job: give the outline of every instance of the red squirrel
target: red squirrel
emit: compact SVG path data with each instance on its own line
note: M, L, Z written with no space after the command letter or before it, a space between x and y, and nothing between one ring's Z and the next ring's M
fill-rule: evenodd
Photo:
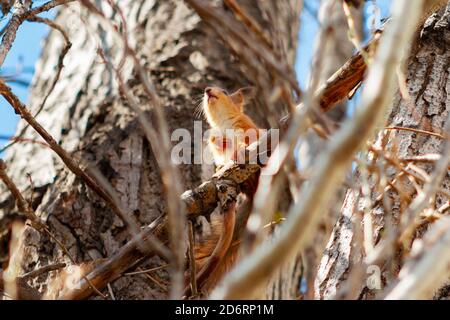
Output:
M237 161L238 151L245 148L259 138L259 129L252 119L244 113L244 107L253 96L253 88L242 88L230 95L225 90L218 87L209 87L205 89L203 100L203 113L212 130L211 134L208 140L208 147L212 154L216 165L221 166L232 160ZM226 272L231 268L238 256L239 241L233 233L237 222L236 212L251 204L253 192L247 193L241 199L241 206L234 204L227 208L223 208L219 219L211 219L211 234L203 239L196 239L194 249L196 264L197 275L196 279L199 290L204 293L212 289ZM187 297L191 295L188 276L186 280L186 288L185 293ZM244 224L247 218L243 218Z

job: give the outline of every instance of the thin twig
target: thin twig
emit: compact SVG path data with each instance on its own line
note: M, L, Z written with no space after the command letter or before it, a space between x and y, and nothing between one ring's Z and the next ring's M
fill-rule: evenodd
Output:
M412 128L397 126L390 126L392 127L387 127L384 129L389 130L393 130L408 131L416 133L428 135L436 137L444 140L449 139L447 136L447 139L444 135L437 133L429 131Z
M28 13L24 14L24 18L27 19L34 16L39 14L50 10L58 6L70 3L70 2L79 1L77 0L51 0L38 7L31 9Z
M5 60L7 55L11 48L15 40L17 31L24 20L23 15L28 11L32 4L32 0L26 0L24 1L16 1L15 4L16 9L12 16L11 20L9 21L4 33L0 46L0 66L2 66Z
M163 290L162 291L167 293L168 291L166 285L162 283L159 280L152 276L147 273L142 273L143 275L149 279L159 287ZM139 267L138 270L140 269Z
M42 141L40 141L32 139L23 138L12 136L10 136L0 135L0 140L5 140L17 142L22 143L31 143L40 145L46 148L49 148L48 144ZM0 153L4 152L8 147L9 149L9 145L8 145L1 149L0 148Z
M149 273L164 269L170 266L169 264L165 264L157 267L152 268L139 271L124 273L125 276L129 276L142 274L145 273Z
M56 264L47 265L43 267L37 269L27 273L20 277L23 279L26 280L40 276L42 274L61 269L65 267L66 267L66 263L54 263Z
M430 199L439 189L444 178L447 173L450 162L450 140L446 140L444 146L441 159L437 162L430 178L423 188L423 192L419 193L402 216L400 228L403 232L400 237L399 241L403 243L405 248L409 248L409 243L412 239L412 237L417 225L418 214L424 210L429 204ZM449 115L444 130L445 135L450 136L450 117Z

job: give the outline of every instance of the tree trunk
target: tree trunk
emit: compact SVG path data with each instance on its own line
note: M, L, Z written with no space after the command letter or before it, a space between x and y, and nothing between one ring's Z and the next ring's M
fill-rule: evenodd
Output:
M394 259L362 267L362 259L370 248L359 244L366 242L380 243L380 239L385 238L400 219L399 213L406 199L417 196L409 180L405 177L398 179L396 186L405 193L401 194L391 189L380 202L375 199L380 196L379 190L370 195L372 205L368 211L364 211L364 189L360 190L367 183L372 187L376 179L362 170L357 170L354 188L348 189L338 222L335 226L320 265L317 280L319 299L337 298L355 298L366 299L376 297L380 289L394 282L407 257L398 247ZM438 133L442 132L450 111L450 104L447 94L447 89L450 84L449 73L449 56L448 46L450 13L448 7L429 18L413 46L411 55L405 66L406 83L410 98L398 92L393 102L387 122L388 126L398 126ZM401 130L386 130L379 135L374 144L376 146L383 146L398 159L407 158L429 154L437 154L441 152L444 140L433 135ZM448 198L438 195L435 201L430 202L430 208L436 210L448 202ZM352 281L349 277L350 273L359 274L364 281L351 292ZM365 158L368 163L379 165L384 160L369 153ZM415 165L429 173L433 170L433 165L429 163L416 163ZM430 224L425 223L416 230L414 238L421 237ZM450 179L448 173L441 187L448 191L450 187ZM363 240L368 225L372 225L371 237ZM397 172L391 168L389 177L390 181ZM448 290L441 290L439 294L448 296Z
M119 94L115 78L97 54L98 41L91 33L99 33L103 48L107 47L111 56L120 55L117 44L101 27L98 20L77 4L73 4L59 11L56 22L66 27L73 45L64 61L65 67L55 88L37 119L72 156L85 165L97 168L107 178L118 194L122 205L141 225L148 224L166 211L160 173L149 143L146 139L134 113ZM124 0L119 2L128 25L128 39L154 82L171 130L184 127L193 133L195 101L206 86L214 84L230 90L257 82L245 74L232 54L218 38L183 1ZM24 194L33 199L33 207L67 247L78 263L110 256L131 239L124 224L89 188L67 169L51 150L40 145L19 143L9 149L5 160L9 165L8 172ZM242 1L242 6L269 34L277 36L288 64L293 66L297 42L298 19L302 1L282 0L270 5L263 1ZM110 285L116 299L157 299L167 297L167 273L163 270L152 274L154 281L143 275L123 276ZM28 107L34 114L43 96L49 89L63 42L59 32L52 31L46 40L33 82ZM25 232L25 246L22 269L26 272L48 264L63 261L68 262L67 258L54 243L28 226ZM212 167L192 164L179 166L186 189L199 185L202 179L212 173ZM0 221L6 224L17 212L9 194L0 185ZM128 65L124 65L124 73L135 97L145 97L142 86L133 84L134 70ZM121 18L109 9L106 1L96 1L96 5L109 14L109 18L117 22ZM43 291L52 274L35 279L32 285ZM166 263L156 257L142 263L143 268L153 267ZM24 137L30 139L40 139L29 127ZM264 125L262 112L250 112L261 117L255 120ZM152 110L146 109L149 119L153 118ZM20 122L18 132L26 125Z

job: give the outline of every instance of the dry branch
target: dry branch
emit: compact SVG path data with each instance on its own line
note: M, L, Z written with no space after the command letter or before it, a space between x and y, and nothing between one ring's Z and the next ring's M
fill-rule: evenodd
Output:
M58 6L70 3L70 2L79 1L77 0L51 0L39 6L34 8L25 14L24 15L24 19L28 19L35 16L39 14L50 10Z
M143 230L129 242L118 250L115 254L96 266L94 270L87 274L86 278L90 280L97 288L101 289L105 288L107 284L113 281L124 274L128 270L146 257L159 253L159 249L153 246L154 242L150 241L154 236L160 239L169 239L166 232L167 222L167 217L160 217L149 225L143 228ZM72 289L67 288L60 296L59 299L64 300L76 300L88 298L93 292L87 281L83 279ZM139 247L147 248L147 251L142 251Z
M0 66L2 66L5 60L7 55L11 48L16 37L17 31L24 20L24 14L28 11L32 4L32 0L28 0L24 1L16 1L17 8L8 24L5 30L0 47Z
M363 79L367 69L367 65L364 56L376 49L384 29L377 31L371 41L363 48L363 52L360 51L347 61L345 65L329 78L323 86L318 89L319 103L321 110L325 112L329 111L333 107L337 105L350 95L354 89L358 87Z
M31 271L23 275L21 278L25 280L36 277L40 276L42 274L61 269L65 267L66 267L66 263L54 263L56 264L47 265L38 269Z

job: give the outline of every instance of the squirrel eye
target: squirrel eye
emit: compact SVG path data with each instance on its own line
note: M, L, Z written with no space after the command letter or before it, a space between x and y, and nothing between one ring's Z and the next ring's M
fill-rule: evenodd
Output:
M226 95L228 95L228 92L226 90L222 90L222 94L223 93Z

